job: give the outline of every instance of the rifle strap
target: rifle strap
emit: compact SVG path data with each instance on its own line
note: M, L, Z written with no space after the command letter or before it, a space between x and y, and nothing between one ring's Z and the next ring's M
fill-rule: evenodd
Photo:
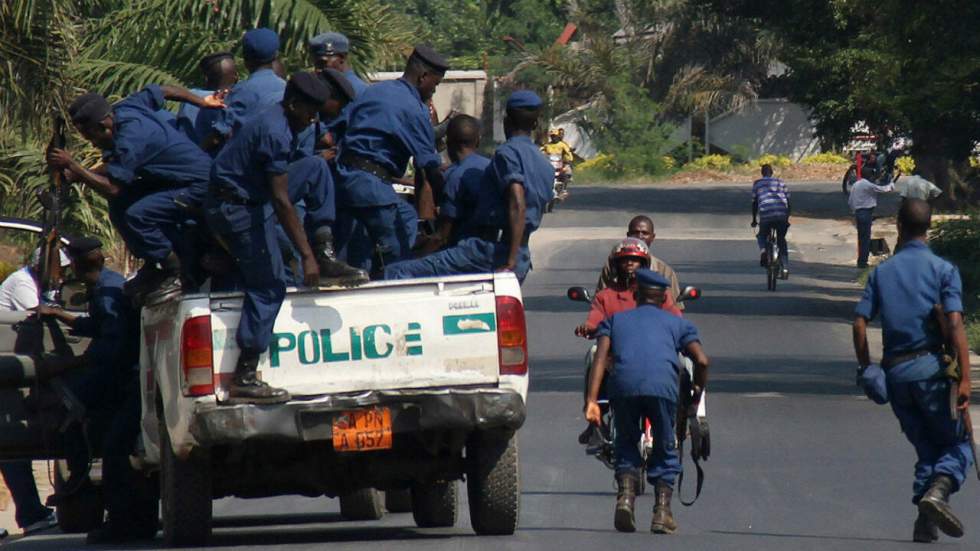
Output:
M677 487L678 498L682 505L689 507L693 505L699 497L703 488L704 478L704 472L697 457L692 457L697 473L696 486L696 492L694 498L689 501L684 500L682 491L684 476L683 467L678 477L678 489ZM678 451L682 465L683 466L683 442L680 442Z

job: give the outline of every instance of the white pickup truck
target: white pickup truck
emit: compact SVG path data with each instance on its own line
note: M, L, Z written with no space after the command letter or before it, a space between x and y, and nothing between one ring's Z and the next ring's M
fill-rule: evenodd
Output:
M241 313L241 294L194 294L142 308L141 384L143 403L141 458L145 469L160 470L163 532L168 545L198 545L208 538L211 530L212 500L227 496L260 497L283 495L340 496L342 514L351 519L380 518L384 511L379 491L407 500L419 527L453 526L457 518L457 481L466 477L471 524L478 534L511 534L517 527L520 492L516 432L525 420L528 377L526 324L519 284L511 273L368 283L355 289L290 290L276 321L272 346L260 360L259 375L266 382L289 391L293 399L282 405L232 405L225 401L238 350L234 337Z

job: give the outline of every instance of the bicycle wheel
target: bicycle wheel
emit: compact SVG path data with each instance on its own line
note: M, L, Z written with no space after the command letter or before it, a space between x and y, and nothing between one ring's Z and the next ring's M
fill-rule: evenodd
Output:
M778 253L775 230L771 230L767 242L766 250L768 255L767 278L767 289L775 292L777 281L780 275L780 269L781 260Z

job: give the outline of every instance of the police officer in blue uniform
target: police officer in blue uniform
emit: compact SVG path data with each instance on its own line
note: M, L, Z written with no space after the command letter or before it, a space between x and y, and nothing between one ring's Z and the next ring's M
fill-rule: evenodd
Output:
M490 159L478 153L481 129L479 119L464 114L455 116L449 121L447 131L447 151L452 163L444 173L445 183L442 200L439 204L437 230L434 236L420 252L425 253L434 251L446 245L455 245L458 240L462 221L472 218L476 209L476 198L487 167L490 163Z
M969 439L963 420L963 413L968 411L970 392L969 350L963 324L962 285L957 268L931 252L927 244L927 234L931 221L931 209L927 202L915 198L904 201L898 216L899 248L894 256L874 269L857 306L854 324L854 344L860 371L867 369L870 363L866 325L880 315L883 339L883 359L888 399L903 431L917 452L912 500L919 510L913 529L914 542L931 542L937 539L939 530L952 537L963 536L963 526L951 510L948 500L963 484L973 459ZM950 377L940 351L943 338L935 317L935 305L941 305L948 325L959 372L958 381ZM955 394L956 410L951 412L951 392Z
M611 370L606 385L611 407L615 413L615 448L618 491L614 522L616 529L623 532L635 532L634 506L642 463L638 443L643 431L643 418L650 420L655 441L652 454L647 460L647 481L655 487L656 499L651 526L653 533L672 533L677 529L670 508L674 481L681 471L681 463L676 444L675 425L679 395L679 352L684 352L695 364L693 387L695 408L705 388L709 361L701 346L698 331L689 321L661 309L671 285L669 280L661 274L645 268L636 271L638 308L615 314L601 323L597 332L598 340L588 391L586 419L599 425L601 415L597 400L604 375Z
M228 52L220 52L203 57L199 63L199 68L204 77L203 88L191 88L190 92L201 97L205 97L216 94L225 93L238 82L237 68L233 55ZM221 111L211 109L201 110L195 105L188 103L181 103L175 121L178 130L185 134L193 143L198 144L211 132L212 126Z
M507 141L497 148L478 189L472 217L461 222L461 240L454 246L429 256L392 265L385 270L385 279L392 279L498 271L505 270L514 271L520 281L524 280L531 267L528 238L540 225L546 204L551 197L554 169L530 138L537 125L542 102L534 92L523 90L512 93L507 103L504 124Z
M243 38L243 54L246 67L251 75L245 80L237 83L231 90L225 100L226 108L213 124L211 133L206 136L200 145L204 150L216 155L216 150L237 131L265 108L282 101L286 82L275 72L275 66L278 59L279 39L275 32L266 28L258 28L247 31Z
M334 160L336 151L336 145L345 136L347 125L347 109L356 97L356 92L350 81L338 70L327 68L317 74L325 83L329 92L329 98L319 111L317 120L298 135L294 155L295 160L320 153L326 160Z
M351 68L348 60L350 44L346 35L335 32L325 32L317 35L308 41L309 56L316 71L322 71L328 68L342 72L350 83L356 95L360 95L369 86Z
M208 224L236 261L239 283L245 294L236 340L241 351L229 393L234 400L271 403L289 400L286 390L273 388L256 378L258 359L268 348L275 320L284 297L287 281L275 226L277 219L300 256L304 283L309 286L319 285L322 268L334 261L326 255L321 245L315 254L289 197L289 160L295 135L311 123L328 96L327 88L321 79L309 73L300 72L292 75L281 103L266 108L235 134L215 160L206 210ZM328 209L306 204L306 228L319 240L322 228L312 228L318 221L315 216ZM310 159L324 161L319 156Z
M410 257L418 226L418 217L413 207L397 196L391 184L405 173L409 159L413 159L417 175L422 172L437 193L441 193L444 181L440 171L441 159L435 148L435 140L427 104L448 67L446 60L428 46L417 46L409 58L404 73L399 79L374 84L359 95L350 108L347 132L339 147L338 178L338 197L343 208L366 228L372 242L380 246L383 262L387 264ZM350 251L353 256L371 257L371 251ZM340 240L346 244L349 235Z
M138 374L139 362L139 316L123 293L124 276L107 268L98 239L84 237L73 240L67 250L74 274L83 281L89 291L88 316L76 316L60 309L44 305L38 307L39 315L56 317L70 328L71 334L91 338L89 346L81 356L46 359L43 366L49 373L64 372L67 386L85 407L88 427L85 433L90 442L85 441L81 429L70 435L65 447L70 451L69 466L72 473L68 486L72 488L89 470L88 442L102 450L103 491L108 517L106 525L89 533L87 543L116 543L153 538L157 531L158 493L152 480L131 468L129 457L134 451L140 431L141 399Z
M150 85L112 107L101 95L90 93L80 96L69 107L69 114L77 130L95 146L103 150L104 172L97 172L83 167L64 150L54 149L48 153L48 163L53 167L67 170L71 179L80 181L108 199L110 219L132 253L144 261L144 265L127 287L127 294L136 295L152 290L167 293L181 289L181 256L188 270L193 268L193 251L179 249L186 240L181 238L182 228L201 205L207 192L212 159L159 114L167 99L193 103L200 107L217 108L222 104L213 98L202 98L178 86Z

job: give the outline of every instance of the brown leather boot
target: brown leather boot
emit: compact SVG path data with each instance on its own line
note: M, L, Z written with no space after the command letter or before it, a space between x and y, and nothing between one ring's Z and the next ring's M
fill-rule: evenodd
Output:
M931 543L938 540L938 527L930 519L920 512L917 517L914 524L913 539L914 542L925 543Z
M670 505L673 490L672 485L662 481L657 481L655 488L656 502L653 512L650 531L657 534L671 534L676 531L677 525L672 515Z
M616 475L618 487L617 499L614 520L614 524L617 531L624 532L633 532L636 530L634 509L637 489L639 485L639 480L637 474L630 472L623 472Z
M962 523L954 514L948 502L949 495L953 492L954 482L949 476L940 474L934 477L929 488L918 503L919 512L933 522L942 532L951 537L958 538L963 536L964 532Z

